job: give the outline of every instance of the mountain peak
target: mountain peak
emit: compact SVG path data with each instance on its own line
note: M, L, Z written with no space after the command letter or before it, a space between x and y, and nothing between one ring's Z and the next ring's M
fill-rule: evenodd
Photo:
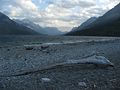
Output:
M0 35L36 35L40 34L36 32L31 29L28 28L15 22L12 20L7 16L0 12Z

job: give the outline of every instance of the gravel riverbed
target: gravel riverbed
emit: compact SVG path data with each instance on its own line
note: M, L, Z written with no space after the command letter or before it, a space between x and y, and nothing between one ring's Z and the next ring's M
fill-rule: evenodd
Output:
M109 37L111 38L105 37L74 37L56 36L52 37L46 36L48 37L32 36L0 36L0 90L120 90L120 38L114 37L115 38ZM106 57L109 60L113 63L114 63L114 67L107 67L102 68L100 67L96 67L93 65L83 65L63 66L57 67L45 70L40 70L40 68L44 68L44 67L52 64L59 63L63 62L67 60L79 60L89 55L94 54L92 53L96 53L98 55ZM24 73L26 74L20 75L18 74ZM32 72L30 73L26 73L27 72Z

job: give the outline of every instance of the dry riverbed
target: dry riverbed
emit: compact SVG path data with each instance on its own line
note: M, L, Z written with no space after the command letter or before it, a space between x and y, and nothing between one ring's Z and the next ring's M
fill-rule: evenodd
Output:
M44 37L34 36L36 37L28 36L19 37L15 36L11 37L7 36L2 36L4 37L0 37L0 90L120 90L120 38L94 37ZM79 60L88 56L94 54L105 57L113 63L114 63L114 67L97 67L93 65L82 65L62 66L58 66L53 68L41 70L41 68L58 63L64 62L67 60Z

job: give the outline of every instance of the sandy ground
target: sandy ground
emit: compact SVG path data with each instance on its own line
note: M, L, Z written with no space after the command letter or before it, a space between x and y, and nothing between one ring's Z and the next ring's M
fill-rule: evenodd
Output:
M120 90L120 38L94 37L60 37L58 36L54 37L24 36L15 36L11 37L7 36L1 36L0 39L0 90ZM93 65L81 65L65 66L57 67L50 69L44 70L40 70L40 68L44 68L46 66L57 63L63 62L67 60L78 60L92 54L95 53L98 55L103 56L110 60L116 66L106 68L96 67ZM19 76L20 73L25 73L25 74ZM32 72L30 73L26 73L24 72ZM18 75L18 76L13 76L14 75Z

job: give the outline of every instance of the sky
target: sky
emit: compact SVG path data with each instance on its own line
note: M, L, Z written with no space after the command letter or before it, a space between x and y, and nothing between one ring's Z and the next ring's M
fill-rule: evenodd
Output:
M64 31L69 31L74 27L78 26L84 22L91 17L98 17L102 15L119 3L120 3L120 0L0 0L0 12L1 12L7 15L12 19L28 19L32 21L37 24L38 24L43 27L57 27L59 30Z

